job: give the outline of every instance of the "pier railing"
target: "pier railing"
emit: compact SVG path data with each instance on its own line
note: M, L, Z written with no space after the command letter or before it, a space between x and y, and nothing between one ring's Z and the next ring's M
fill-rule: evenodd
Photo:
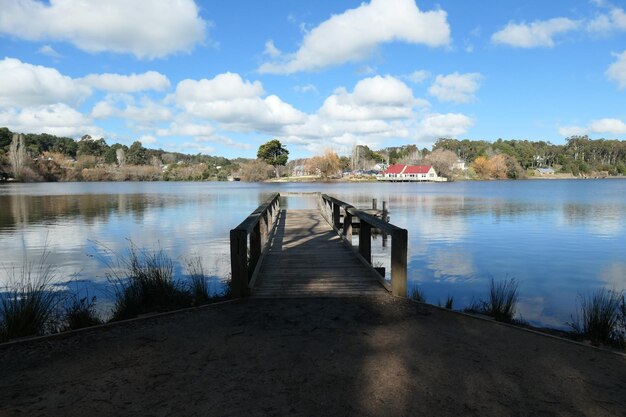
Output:
M280 210L280 193L275 193L254 211L240 224L230 232L231 276L232 298L248 296L250 292L250 287L263 252L269 240L269 234L279 216Z
M347 203L324 194L320 194L320 209L323 215L332 227L343 237L344 241L352 246L352 224L353 217L358 218L360 223L358 235L358 245L356 249L362 260L371 265L372 261L371 249L372 229L377 229L391 237L391 285L381 276L381 283L395 295L405 297L407 293L407 260L408 234L407 230L398 227L363 211ZM343 214L343 225L341 220Z

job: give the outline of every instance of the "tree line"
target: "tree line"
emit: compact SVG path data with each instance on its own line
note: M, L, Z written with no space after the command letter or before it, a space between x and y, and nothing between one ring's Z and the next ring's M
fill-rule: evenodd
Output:
M135 180L224 180L239 168L237 160L230 160L223 157L198 154L192 155L147 148L139 141L135 141L129 146L118 143L110 145L102 138L96 139L86 135L79 140L47 134L17 134L4 127L0 131L0 179L13 178L20 181L90 181Z
M330 149L313 157L288 162L289 151L276 138L260 145L256 159L237 158L233 159L199 154L193 155L147 148L138 140L129 146L118 143L110 145L102 138L96 139L86 135L79 140L47 134L17 134L4 127L0 131L0 179L14 178L21 181L171 180L225 180L229 177L238 177L246 181L261 181L273 177L288 176L298 168L322 178L331 178L345 171L371 170L378 164L426 164L434 166L439 175L451 178L461 176L457 163L462 160L469 169L461 174L466 178L496 179L511 178L523 178L537 168L551 168L558 173L586 176L594 174L609 175L626 175L626 141L601 139L593 140L585 136L573 136L567 139L565 144L557 145L544 141L512 140L499 139L495 141L443 138L438 139L431 149L419 148L415 144L373 150L364 145L356 145L349 156L339 156Z

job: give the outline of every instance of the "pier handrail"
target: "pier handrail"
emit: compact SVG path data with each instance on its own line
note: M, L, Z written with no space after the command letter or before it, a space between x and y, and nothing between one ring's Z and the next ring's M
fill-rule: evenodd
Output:
M230 231L231 278L231 289L233 298L248 296L250 292L250 288L254 283L255 274L262 254L269 240L269 234L279 216L280 210L280 193L275 193L255 210L242 222L235 228Z
M322 213L331 226L339 233L346 242L352 246L352 217L356 217L360 220L358 252L365 262L371 265L371 229L376 228L391 236L391 286L382 278L381 283L395 295L405 297L407 293L407 263L408 231L386 222L347 203L322 193L320 197L321 203L320 208ZM344 213L343 229L341 227L341 209Z

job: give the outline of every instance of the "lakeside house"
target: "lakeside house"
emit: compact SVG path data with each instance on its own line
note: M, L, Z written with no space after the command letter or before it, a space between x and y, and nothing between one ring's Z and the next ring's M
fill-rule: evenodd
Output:
M545 175L554 175L555 173L554 169L550 168L537 168L536 170L537 174L544 176Z
M401 182L410 182L414 181L418 182L427 181L446 181L446 178L438 176L436 172L432 166L415 166L399 164L391 165L376 178L380 181Z

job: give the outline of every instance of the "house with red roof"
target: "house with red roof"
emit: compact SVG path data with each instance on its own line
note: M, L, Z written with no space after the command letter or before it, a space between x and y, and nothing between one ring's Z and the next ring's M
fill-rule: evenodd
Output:
M446 181L446 179L438 176L436 172L432 166L415 166L398 164L390 165L390 166L377 177L378 180L383 181L401 182L424 181Z

